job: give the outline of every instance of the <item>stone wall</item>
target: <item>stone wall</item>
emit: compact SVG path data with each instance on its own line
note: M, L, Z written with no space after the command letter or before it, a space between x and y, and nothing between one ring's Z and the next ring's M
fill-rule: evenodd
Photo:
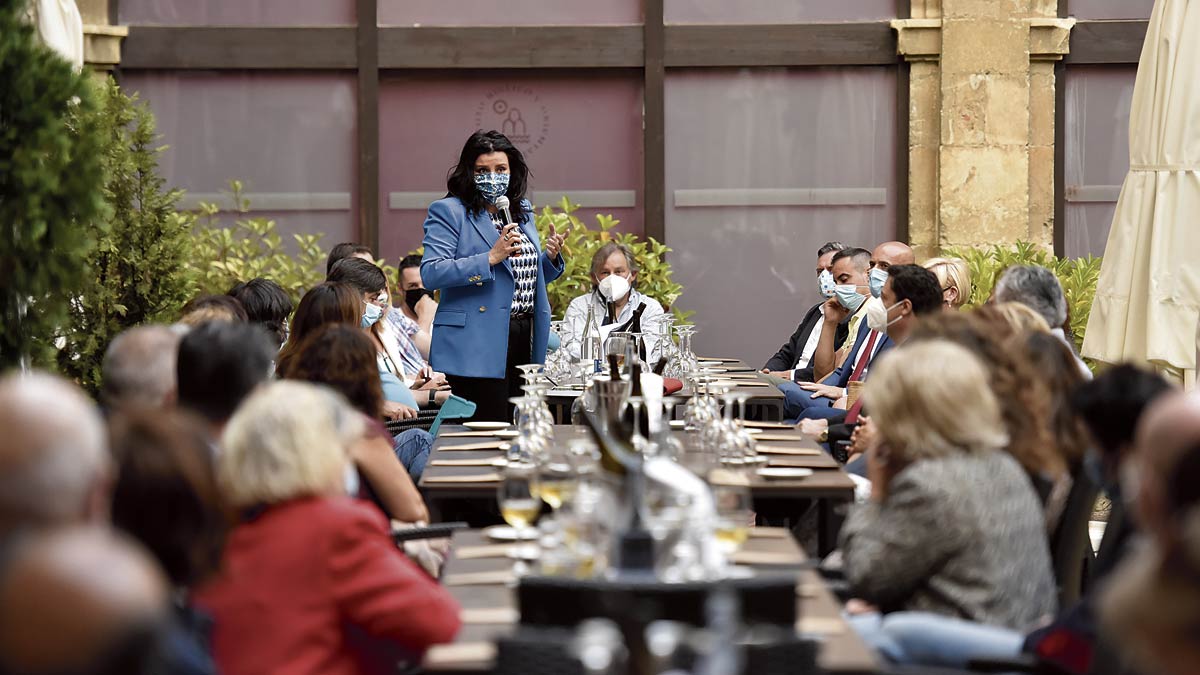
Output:
M909 182L910 240L920 256L934 256L942 247L986 245L1027 239L1051 248L1054 228L1055 63L1066 53L1072 19L1057 19L1057 0L912 0L912 18L892 22L898 33L900 54L910 63Z

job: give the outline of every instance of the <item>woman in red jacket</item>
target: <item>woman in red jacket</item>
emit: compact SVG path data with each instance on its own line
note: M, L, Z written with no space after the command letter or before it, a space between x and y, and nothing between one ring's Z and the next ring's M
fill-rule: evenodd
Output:
M452 640L460 626L459 607L449 594L403 555L390 539L387 520L374 506L346 496L349 465L344 440L362 435L351 428L364 422L337 394L307 383L284 381L267 385L247 399L225 428L217 475L228 502L242 513L242 520L229 537L218 577L200 592L196 601L214 616L213 654L224 675L353 675L375 670L371 661L384 645L399 647L412 656L432 645Z

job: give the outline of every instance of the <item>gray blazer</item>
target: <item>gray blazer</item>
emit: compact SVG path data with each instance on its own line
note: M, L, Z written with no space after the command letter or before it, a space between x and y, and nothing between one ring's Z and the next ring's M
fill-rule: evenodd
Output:
M855 595L880 607L882 611L924 611L1024 631L1055 611L1056 592L1041 506L1026 474L1009 454L997 451L977 455L959 454L916 462L896 474L885 501L860 505L852 511L840 535L845 574Z

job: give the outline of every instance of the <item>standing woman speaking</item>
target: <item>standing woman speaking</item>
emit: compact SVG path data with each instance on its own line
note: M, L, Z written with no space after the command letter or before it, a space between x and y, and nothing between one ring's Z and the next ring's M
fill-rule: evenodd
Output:
M447 180L448 196L431 204L425 221L421 275L426 288L441 290L441 300L434 319L430 358L432 367L445 374L455 393L477 403L476 420L512 421L507 399L520 394L521 377L517 365L545 361L551 312L545 285L562 275L564 264L560 254L564 236L552 230L542 252L530 204L525 198L529 171L521 152L498 131L478 131L469 138ZM510 210L496 207L502 196L508 199Z

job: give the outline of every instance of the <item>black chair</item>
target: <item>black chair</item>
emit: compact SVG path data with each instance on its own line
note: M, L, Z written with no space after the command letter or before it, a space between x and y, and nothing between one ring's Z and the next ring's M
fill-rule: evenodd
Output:
M1086 571L1094 559L1090 536L1089 525L1099 489L1081 469L1075 473L1062 514L1050 540L1050 551L1059 593L1058 598L1060 609L1076 604L1084 589Z
M572 627L589 618L608 618L620 625L645 625L658 620L676 621L696 626L705 625L705 603L713 590L723 585L732 589L739 598L742 623L794 626L797 618L797 605L794 575L781 575L714 583L611 582L543 577L523 577L518 587L517 602L523 624Z
M496 659L492 672L496 675L583 675L584 669L579 660L571 653L570 646L573 636L573 631L561 628L542 628L522 627L516 634L498 639Z
M447 522L433 524L422 527L407 528L393 531L392 536L394 542L398 544L409 541L450 537L454 531L469 528L468 524L464 522Z
M421 429L429 432L441 411L436 410L419 410L416 418L400 420L391 420L386 423L388 433L393 436L407 430L414 429Z

